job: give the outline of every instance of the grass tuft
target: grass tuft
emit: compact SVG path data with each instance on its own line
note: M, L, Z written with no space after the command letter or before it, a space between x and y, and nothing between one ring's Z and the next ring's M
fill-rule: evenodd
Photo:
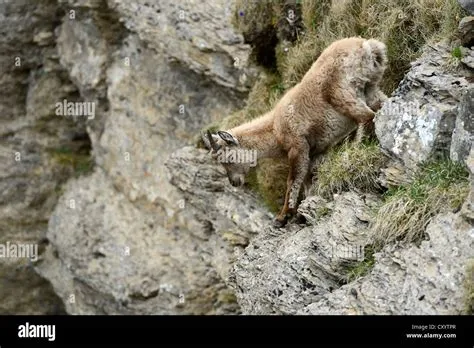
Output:
M331 198L333 194L356 189L362 190L366 192L380 192L382 188L377 179L381 169L386 162L386 157L382 152L377 142L373 140L366 140L360 143L346 141L342 145L332 148L324 157L316 171L317 180L315 184L315 190L318 195L327 198Z
M462 52L460 47L458 46L456 46L456 48L455 46L451 52L452 57L459 60L462 59Z
M342 281L345 284L352 282L368 274L373 268L375 264L375 250L372 246L368 245L364 247L364 260L360 262L356 263L352 266L348 268L347 272Z
M90 173L93 170L94 162L88 151L84 151L74 152L70 148L66 147L60 147L48 151L53 161L60 166L72 172L76 177Z
M421 167L419 172L415 174L414 180L406 185L390 189L385 195L385 201L378 209L372 226L374 243L379 246L394 241L417 242L422 240L426 227L435 215L444 211L460 209L469 191L468 173L463 164L446 160L438 160L427 163Z
M286 162L279 161L271 159L262 159L257 167L251 171L246 179L249 187L258 194L265 205L271 212L278 213L282 206L286 189L286 178L288 174L288 166Z

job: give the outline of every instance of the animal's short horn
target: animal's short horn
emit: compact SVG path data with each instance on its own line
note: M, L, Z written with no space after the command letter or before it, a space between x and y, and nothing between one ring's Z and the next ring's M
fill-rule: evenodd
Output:
M209 141L211 147L214 151L218 151L219 149L219 147L216 143L209 130L207 130L207 137Z

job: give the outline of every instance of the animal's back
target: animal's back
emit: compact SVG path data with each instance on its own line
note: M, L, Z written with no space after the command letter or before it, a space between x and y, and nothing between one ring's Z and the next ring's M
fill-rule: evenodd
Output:
M308 71L303 77L301 82L309 81L310 82L316 78L317 79L326 78L327 74L332 73L334 68L341 68L341 66L350 54L354 54L358 49L362 48L363 44L367 40L357 37L351 37L338 40L329 45L320 55Z
M345 73L344 63L361 48L365 40L361 38L346 38L333 43L324 50L305 75L299 84L295 86L280 100L275 109L276 114L281 116L274 121L278 133L283 133L282 142L290 147L294 138L300 138L302 134L316 152L323 152L330 146L339 141L357 128L357 123L351 119L337 112L325 97L328 84L338 83L334 77Z

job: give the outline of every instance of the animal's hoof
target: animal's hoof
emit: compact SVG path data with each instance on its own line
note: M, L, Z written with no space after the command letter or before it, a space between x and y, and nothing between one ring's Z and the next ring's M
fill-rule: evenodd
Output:
M273 227L277 228L281 228L285 226L287 222L287 219L279 220L281 219L275 219L273 223Z

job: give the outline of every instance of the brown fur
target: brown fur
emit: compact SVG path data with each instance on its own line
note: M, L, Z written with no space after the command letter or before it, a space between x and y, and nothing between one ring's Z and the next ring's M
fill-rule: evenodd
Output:
M226 131L233 141L223 140L222 136L213 135L217 147L234 146L257 150L258 158L267 157L288 157L290 168L287 181L287 190L283 207L276 218L280 225L286 224L287 214L295 211L299 193L303 184L310 184L313 164L331 147L365 124L371 122L375 113L387 98L379 88L379 83L385 70L387 62L385 45L378 41L353 37L336 41L325 49L299 83L288 91L270 112L254 120ZM241 163L229 164L225 165L231 184L242 184L244 176L249 167Z

